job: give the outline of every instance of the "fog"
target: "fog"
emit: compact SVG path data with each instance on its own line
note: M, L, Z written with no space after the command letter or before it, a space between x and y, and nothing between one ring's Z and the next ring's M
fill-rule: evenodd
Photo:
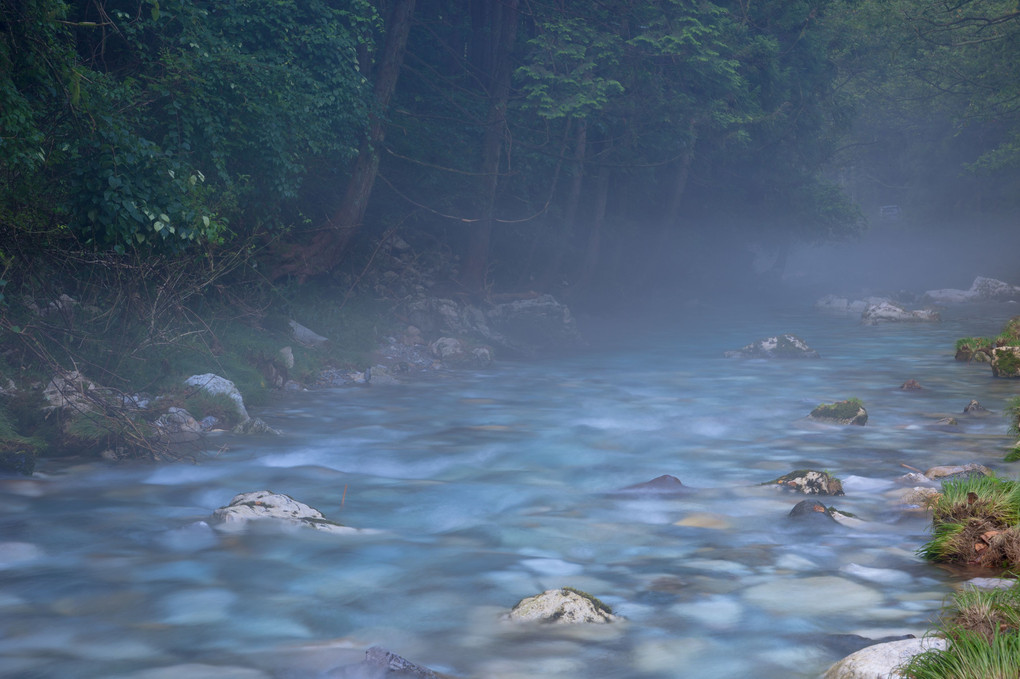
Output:
M784 281L791 289L826 294L852 294L858 292L894 292L904 290L918 293L939 288L968 289L976 276L987 276L1015 284L1020 283L1020 264L1017 260L1020 232L1008 226L995 228L975 224L951 228L931 229L882 225L874 227L855 242L815 247L800 247L790 255L782 275Z

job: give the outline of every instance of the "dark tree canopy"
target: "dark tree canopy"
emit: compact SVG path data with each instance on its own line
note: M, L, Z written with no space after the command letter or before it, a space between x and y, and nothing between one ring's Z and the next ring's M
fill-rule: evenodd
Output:
M1020 164L1020 12L1007 0L797 0L689 2L662 0L566 3L555 0L304 0L207 2L198 0L0 0L0 232L5 256L37 247L73 247L113 252L193 254L279 242L261 255L266 271L301 278L334 273L366 243L391 228L462 255L462 284L472 291L605 281L638 285L657 269L697 267L688 253L723 238L785 250L790 244L852 237L885 202L909 207L920 219L953 214L1015 215Z

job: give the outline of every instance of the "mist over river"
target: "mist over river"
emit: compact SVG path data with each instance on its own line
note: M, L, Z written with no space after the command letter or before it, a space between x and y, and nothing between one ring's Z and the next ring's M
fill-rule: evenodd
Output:
M0 675L7 677L226 677L230 678L352 676L333 669L357 662L373 644L453 677L813 679L844 654L833 635L919 635L962 575L922 562L914 553L926 538L928 515L898 506L893 496L908 469L977 461L1012 477L1002 458L1011 441L1001 412L1017 383L993 379L987 365L955 363L952 346L958 337L997 334L1015 305L946 309L941 323L860 325L857 318L823 316L806 305L761 305L755 309L673 309L667 323L586 323L591 347L568 358L499 363L481 372L436 372L407 385L339 388L286 394L256 414L283 433L280 437L212 437L209 454L194 464L43 464L34 478L0 478ZM373 531L350 536L261 530L224 535L201 523L238 493L263 489L288 494L343 524ZM627 620L609 625L531 627L500 619L521 598L568 584L598 596ZM827 471L842 479L847 495L824 500L862 520L860 527L800 525L786 516L801 497L758 484L803 467ZM822 355L820 360L778 361L726 359L722 352L783 331L797 334ZM866 427L827 426L805 419L816 404L859 397L870 414ZM693 491L679 496L618 494L617 489L671 473ZM962 410L974 398L993 412L984 417L965 416ZM959 419L956 429L934 426L947 414ZM922 384L921 392L899 389L910 378Z

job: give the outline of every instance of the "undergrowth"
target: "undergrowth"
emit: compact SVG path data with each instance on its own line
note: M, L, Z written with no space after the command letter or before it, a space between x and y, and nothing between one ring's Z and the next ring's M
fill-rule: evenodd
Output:
M934 634L947 639L948 647L944 650L931 649L916 656L897 669L901 675L910 679L1016 679L1020 674L1020 586L1015 585L1011 588L986 590L969 587L955 594L941 615Z

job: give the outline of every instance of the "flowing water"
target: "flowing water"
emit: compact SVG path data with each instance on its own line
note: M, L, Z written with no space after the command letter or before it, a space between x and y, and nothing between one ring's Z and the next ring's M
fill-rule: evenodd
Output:
M288 395L257 414L284 433L279 437L212 439L213 454L196 464L44 466L34 479L0 478L0 675L14 677L315 677L360 658L367 646L379 645L435 670L463 677L779 678L816 677L843 654L833 636L920 634L961 575L922 562L914 553L926 536L927 516L902 509L893 498L906 469L975 461L1012 474L1002 458L1009 441L1001 412L1016 383L992 378L988 366L953 362L953 342L961 336L997 333L1014 309L1003 307L950 311L942 323L870 327L801 309L677 314L678 321L654 330L621 321L610 338L593 326L591 350L566 359L498 364L485 371L438 373L404 386L336 388ZM289 494L337 521L373 531L351 536L259 531L222 535L201 522L237 493L262 489ZM540 626L509 624L500 618L521 598L565 584L593 593L627 619L612 625ZM847 495L828 502L861 518L859 527L803 527L786 516L801 498L758 484L802 467L827 470L843 479ZM798 334L823 355L820 361L725 360L721 352L782 331ZM804 419L816 404L851 397L862 398L871 416L866 427L824 426ZM663 474L678 476L693 492L677 496L618 494L616 490ZM995 412L982 419L961 414L972 397ZM945 414L960 420L955 431L932 426ZM911 377L925 388L917 393L898 389Z

